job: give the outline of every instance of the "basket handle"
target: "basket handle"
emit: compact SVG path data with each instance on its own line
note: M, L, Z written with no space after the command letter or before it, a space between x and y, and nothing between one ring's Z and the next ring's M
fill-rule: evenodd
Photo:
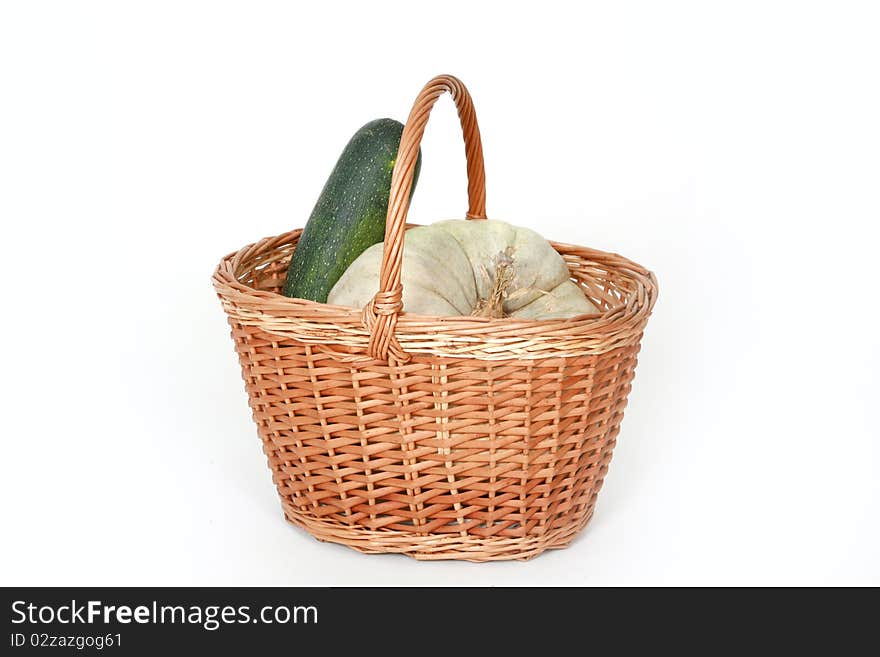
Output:
M402 133L395 165L392 174L379 283L381 289L364 309L362 317L364 324L371 334L368 349L371 357L387 361L390 355L400 362L408 362L409 356L401 347L394 334L399 314L402 308L402 293L401 274L404 236L414 172L421 142L431 109L441 95L448 92L456 104L464 138L467 164L469 208L466 215L468 219L485 219L485 174L480 134L471 96L462 82L451 75L440 75L429 81L417 96Z

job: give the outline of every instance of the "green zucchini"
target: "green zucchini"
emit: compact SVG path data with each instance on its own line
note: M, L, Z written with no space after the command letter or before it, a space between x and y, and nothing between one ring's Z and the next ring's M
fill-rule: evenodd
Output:
M331 289L353 261L369 246L383 241L392 172L396 159L403 126L399 121L385 118L372 121L358 130L344 149L328 179L301 235L290 262L283 291L283 295L325 303ZM421 163L421 153L419 153L413 183L414 191Z

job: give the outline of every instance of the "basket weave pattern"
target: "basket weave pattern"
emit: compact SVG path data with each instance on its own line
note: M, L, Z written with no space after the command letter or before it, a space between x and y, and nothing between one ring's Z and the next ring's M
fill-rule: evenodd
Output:
M552 244L567 262L571 275L602 313L565 320L526 321L462 317L435 318L400 313L400 264L411 173L429 107L443 91L452 93L464 126L470 182L469 218L485 217L481 148L471 100L461 82L444 75L432 81L420 95L404 131L393 178L381 288L373 304L363 311L283 297L279 293L300 230L265 239L224 258L214 274L214 284L228 316L253 414L287 519L323 540L342 543L364 552L399 552L421 559L466 559L476 561L531 558L549 548L565 547L590 518L611 458L635 368L640 339L656 296L656 281L649 271L619 256L570 245Z

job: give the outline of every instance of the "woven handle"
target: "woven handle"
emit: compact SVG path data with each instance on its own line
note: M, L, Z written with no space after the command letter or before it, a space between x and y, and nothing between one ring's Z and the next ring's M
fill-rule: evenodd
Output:
M409 356L401 347L394 334L398 316L402 308L402 294L401 275L405 227L415 167L421 142L431 109L441 94L448 92L456 105L463 132L467 165L469 205L467 219L485 219L485 175L480 134L471 96L462 82L453 76L442 75L434 78L422 89L415 101L402 134L391 183L380 277L380 290L364 309L363 320L371 335L368 350L373 358L388 360L389 355L402 362L409 361Z

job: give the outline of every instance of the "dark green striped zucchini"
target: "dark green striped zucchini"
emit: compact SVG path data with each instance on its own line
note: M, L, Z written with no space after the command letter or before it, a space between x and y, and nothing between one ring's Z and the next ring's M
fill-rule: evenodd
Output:
M283 295L325 303L329 292L348 267L366 248L383 240L392 173L403 128L400 122L388 118L371 121L357 131L344 149L323 189L299 240L288 268ZM422 159L419 153L413 184L414 191Z

